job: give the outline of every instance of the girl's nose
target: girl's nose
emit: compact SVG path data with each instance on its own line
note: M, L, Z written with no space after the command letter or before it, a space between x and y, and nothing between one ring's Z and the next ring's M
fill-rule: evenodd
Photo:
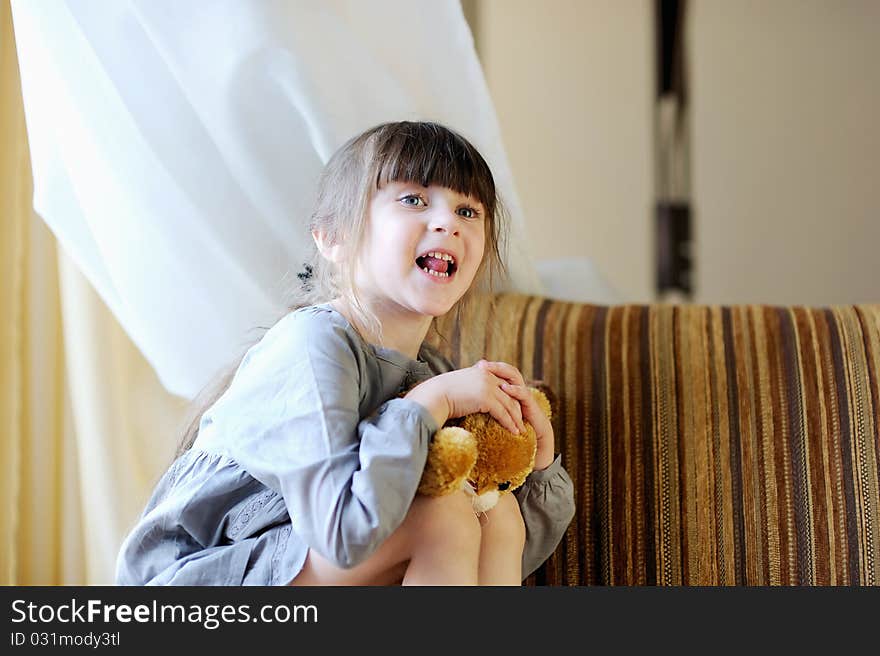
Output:
M458 236L460 231L457 215L451 210L442 209L437 211L430 221L430 230L434 232L444 232L453 236Z

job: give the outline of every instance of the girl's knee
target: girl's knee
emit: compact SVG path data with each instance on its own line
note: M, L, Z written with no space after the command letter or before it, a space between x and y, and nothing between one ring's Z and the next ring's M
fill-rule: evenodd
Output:
M481 528L483 533L490 532L494 535L512 544L525 545L526 532L524 522L517 499L511 494L501 495L497 505L487 512Z
M456 492L438 497L417 496L413 503L410 520L413 534L429 540L452 541L462 546L470 542L479 544L481 533L480 523L472 507L470 499L462 492Z

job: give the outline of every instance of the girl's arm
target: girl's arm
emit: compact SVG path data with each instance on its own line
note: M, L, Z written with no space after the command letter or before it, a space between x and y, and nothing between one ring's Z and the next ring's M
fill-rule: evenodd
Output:
M529 389L521 383L521 374L512 367L503 363L488 363L497 369L499 364L509 368L509 379L517 382L503 384L501 388L520 402L524 419L534 427L537 437L537 448L534 470L519 489L513 492L519 503L526 530L526 538L522 563L523 579L540 566L555 550L575 514L573 483L561 464L561 456L555 453L555 440L552 424L539 407Z
M295 530L308 545L340 568L351 568L366 559L401 524L414 497L427 454L427 444L438 426L423 405L399 397L382 404L370 417L360 420L361 378L368 364L358 342L340 325L308 310L288 316L249 353L230 389L203 420L199 447L227 454L255 478L282 495Z
M572 520L575 513L573 486L571 479L561 464L561 458L558 454L548 468L532 472L521 487L513 492L519 504L526 530L526 538L522 562L522 575L524 579L538 568L555 550Z

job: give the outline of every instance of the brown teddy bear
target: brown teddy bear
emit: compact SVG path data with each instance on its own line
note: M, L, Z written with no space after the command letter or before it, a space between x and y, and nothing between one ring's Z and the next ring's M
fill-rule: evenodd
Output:
M477 413L447 422L432 438L418 492L430 496L443 496L461 488L471 495L474 510L478 513L491 509L503 494L507 494L521 486L533 468L537 444L535 429L526 421L524 434L515 435L505 428L487 413ZM547 394L538 387L532 386L531 391L548 418L552 417L551 406Z

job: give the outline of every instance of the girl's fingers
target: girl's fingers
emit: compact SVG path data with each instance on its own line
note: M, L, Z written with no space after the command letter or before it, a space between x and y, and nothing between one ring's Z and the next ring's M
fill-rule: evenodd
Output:
M518 402L502 391L499 387L495 399L495 405L497 411L491 413L503 426L515 434L521 433L524 429L522 421L521 409Z
M498 377L503 379L512 384L517 385L524 385L524 379L518 369L507 363L482 360L478 362L478 366L489 371Z
M498 420L514 433L518 434L524 431L524 425L522 419L522 410L518 401L507 394L501 389L501 385L504 384L504 380L489 372L495 384L491 386L495 400L503 406L510 421Z
M517 399L521 408L523 417L529 422L534 424L535 413L540 410L530 390L524 386L518 386L505 383L500 387L503 391Z
M519 402L503 391L499 387L497 392L499 400L507 410L514 424L511 432L518 434L524 431L524 427L522 413L522 409Z
M516 422L508 409L500 399L496 399L492 406L490 413L504 428L514 433L518 433L519 430L516 426Z
M525 419L531 424L535 431L539 444L550 445L549 447L545 446L544 451L548 448L552 451L553 447L553 430L549 420L541 410L529 389L523 386L515 386L507 384L503 384L502 389L507 393L519 399ZM537 468L542 469L550 464L543 464Z

